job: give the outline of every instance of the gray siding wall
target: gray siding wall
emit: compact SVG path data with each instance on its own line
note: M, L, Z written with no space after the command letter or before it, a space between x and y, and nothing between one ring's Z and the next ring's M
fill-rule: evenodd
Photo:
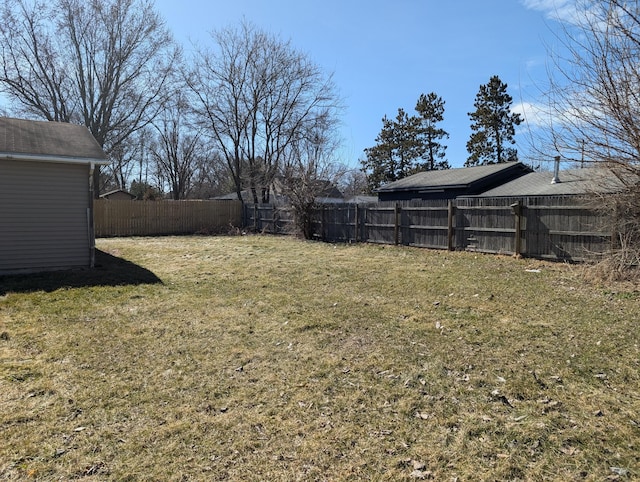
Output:
M90 266L90 244L87 214L89 203L89 190L88 185L89 165L0 160L0 274L31 272Z

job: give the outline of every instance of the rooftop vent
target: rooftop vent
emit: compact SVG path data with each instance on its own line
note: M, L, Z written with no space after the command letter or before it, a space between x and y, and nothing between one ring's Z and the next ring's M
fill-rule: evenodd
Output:
M556 184L561 182L559 176L560 160L560 156L556 156L554 160L555 160L554 167L554 173L553 177L551 181L551 184Z

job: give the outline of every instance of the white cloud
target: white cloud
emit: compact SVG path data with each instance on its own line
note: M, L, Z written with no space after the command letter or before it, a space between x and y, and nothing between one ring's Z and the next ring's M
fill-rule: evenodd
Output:
M546 128L550 128L553 123L554 117L552 113L550 113L548 107L538 103L528 102L523 101L517 104L513 105L511 109L513 113L518 113L522 116L524 123L529 129Z
M528 9L543 12L547 18L565 23L576 24L579 18L585 15L585 9L581 7L580 2L576 0L521 0L522 5Z

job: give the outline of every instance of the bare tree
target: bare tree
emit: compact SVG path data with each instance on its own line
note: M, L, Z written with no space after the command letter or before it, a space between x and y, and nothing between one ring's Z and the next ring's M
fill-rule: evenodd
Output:
M297 138L290 146L285 159L280 168L280 177L282 181L283 192L293 210L296 230L308 240L312 234L312 222L313 212L323 198L328 197L340 182L345 178L348 171L347 167L335 161L334 156L339 143L339 138L335 132L336 126L335 120L329 116L315 118L301 129Z
M171 195L174 200L184 199L188 197L193 186L193 181L197 173L208 153L201 137L201 132L194 127L189 115L191 111L186 98L177 91L173 96L171 102L166 104L165 108L153 124L157 133L154 145L151 150L159 178L169 185Z
M270 186L285 156L310 119L327 115L337 109L338 101L330 75L326 76L303 54L295 50L290 44L244 21L239 27L223 29L212 33L213 49L199 48L193 60L193 69L188 72L185 79L196 100L198 113L205 122L210 136L225 159L239 199L245 183L250 190L255 203L269 201Z
M611 227L617 232L619 247L617 268L640 266L640 1L608 0L597 2L579 0L571 23L565 26L562 37L567 54L558 58L549 96L551 126L547 144L567 160L585 164L606 167L617 176L623 188L618 195L598 196L599 203L616 225Z
M229 178L228 171L226 168L225 161L219 152L208 147L206 151L208 155L200 156L193 181L193 186L190 197L198 199L207 199L233 191L234 187Z
M148 124L160 108L178 52L163 21L149 0L5 0L2 5L0 24L0 90L12 100L15 111L22 115L56 121L84 124L108 154L114 152L130 135ZM96 168L95 179L100 179Z
M357 167L346 170L344 178L340 180L339 187L345 197L351 197L361 195L366 195L370 194L366 173Z
M141 164L147 156L145 151L148 146L148 140L145 146L146 136L146 131L138 131L124 140L112 149L110 153L110 163L105 170L110 172L110 178L116 188L123 189L127 189L133 180L140 177L145 167Z

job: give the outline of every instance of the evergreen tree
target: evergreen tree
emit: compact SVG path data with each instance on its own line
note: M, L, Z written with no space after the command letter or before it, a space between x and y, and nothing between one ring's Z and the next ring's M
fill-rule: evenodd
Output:
M449 168L449 164L444 158L446 147L440 143L441 139L448 138L448 133L442 129L438 128L437 124L443 120L444 106L444 100L432 93L427 96L421 95L415 108L418 115L409 116L401 107L394 121L385 116L382 120L383 125L382 129L376 138L376 145L370 148L365 149L366 159L361 161L362 170L367 173L369 189L372 191L383 184L401 179L422 170L444 169Z
M369 190L373 190L383 184L401 179L412 173L416 167L416 161L420 156L417 135L417 122L415 118L409 116L401 107L394 121L384 116L382 120L383 125L382 129L376 138L376 145L370 148L365 149L366 159L361 162L363 170L368 173Z
M448 161L444 159L447 147L439 142L443 139L449 139L449 134L443 129L436 125L444 120L444 100L433 92L427 95L421 94L417 102L415 109L418 114L419 128L418 134L420 143L424 150L422 157L426 162L419 167L425 170L437 170L450 168Z
M507 146L515 144L515 127L522 122L520 114L511 112L512 97L507 93L507 85L500 80L498 76L492 76L487 84L481 85L474 104L476 110L468 114L472 122L471 127L472 133L466 147L470 155L464 166L482 165L517 161L517 149Z

